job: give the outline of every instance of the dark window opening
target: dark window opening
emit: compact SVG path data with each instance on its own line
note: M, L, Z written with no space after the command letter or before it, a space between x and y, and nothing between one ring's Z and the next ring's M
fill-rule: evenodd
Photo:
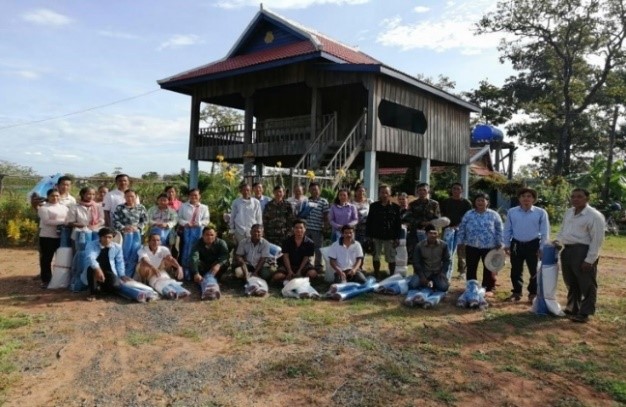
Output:
M422 111L397 104L383 99L378 106L378 117L382 125L396 128L420 134L424 134L427 128L427 119Z

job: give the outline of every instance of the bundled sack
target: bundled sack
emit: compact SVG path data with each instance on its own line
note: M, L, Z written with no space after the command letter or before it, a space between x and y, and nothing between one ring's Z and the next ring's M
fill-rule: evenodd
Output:
M261 297L267 295L269 290L267 282L263 278L252 276L247 279L244 289L247 296L256 296Z
M160 297L158 294L153 288L149 286L133 280L129 280L131 281L121 282L119 290L119 294L125 298L139 302L146 302L156 300Z
M537 314L544 315L552 314L558 316L565 316L556 298L558 279L559 268L558 263L558 255L557 248L553 245L544 245L542 252L542 256L541 263L538 267L538 271L536 275L537 281L537 295L533 301L532 306L532 311Z
M286 282L282 290L282 295L287 298L309 299L316 299L320 298L320 294L311 286L310 281L308 277L301 277L299 278L294 278Z
M53 289L66 288L70 285L72 264L73 260L72 249L68 247L60 247L55 251L54 261L52 269L52 277L47 287L49 289Z
M457 307L475 309L479 309L483 310L488 307L488 303L485 298L486 290L481 286L477 280L468 280L466 284L466 290L459 297L457 301Z
M205 275L200 283L201 293L201 300L217 300L221 298L221 293L219 285L215 277L210 273L205 274Z
M326 294L327 298L339 301L347 300L367 293L374 292L378 285L374 277L369 277L365 283L361 284L353 282L341 283L332 284L329 290Z
M190 295L190 292L182 286L182 283L171 278L168 273L160 270L159 275L152 275L148 280L150 288L151 287L158 293L165 298L175 300L175 299L184 298Z
M411 307L421 307L425 309L430 309L439 304L446 294L446 292L436 291L429 288L422 288L417 290L409 290L405 299L404 304Z
M387 295L402 295L407 294L408 290L408 280L400 274L396 273L378 283L374 291L377 293Z

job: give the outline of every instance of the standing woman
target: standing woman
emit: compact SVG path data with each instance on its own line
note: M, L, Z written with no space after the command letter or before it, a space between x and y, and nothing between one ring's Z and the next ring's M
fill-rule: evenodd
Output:
M77 244L80 239L82 244L92 240L97 240L97 232L104 226L105 220L102 205L95 200L97 193L95 189L91 187L83 187L79 192L79 196L80 200L77 204L70 207L67 219L68 226L73 227L71 237L74 242L74 246L77 250ZM84 239L79 237L82 231Z
M495 274L488 270L484 262L487 254L490 250L503 248L503 224L500 215L495 211L488 208L489 204L489 195L482 193L478 193L474 198L473 203L474 209L466 212L462 219L459 229L458 242L458 250L465 254L467 270L467 280L476 280L479 261L483 260L483 272L482 285L487 291L487 296L493 296L493 292L496 284L496 278Z
M354 197L351 203L356 207L358 216L358 222L355 228L355 240L361 244L364 252L371 252L365 249L370 246L366 235L366 224L370 206L372 202L367 196L365 187L359 184L354 188Z
M127 189L124 193L125 203L117 206L112 214L112 223L114 228L117 232L122 233L123 240L122 245L126 276L133 278L138 261L138 251L142 245L142 233L148 221L146 208L141 204L137 203L137 195L135 191L131 189Z
M68 207L60 203L60 194L57 188L52 188L47 193L47 202L38 207L38 213L40 220L39 247L40 255L40 268L41 288L46 288L52 277L52 269L51 265L53 257L56 251L60 246L60 242L59 227L66 223L68 211Z
M186 280L191 280L192 275L190 270L191 252L196 243L202 236L202 229L210 223L210 215L208 206L200 203L200 193L199 189L195 188L189 191L188 197L188 201L182 204L178 212L178 225L183 228L182 237L182 246L180 256L180 262L184 270Z
M98 187L95 198L95 202L102 204L106 195L109 191L108 187L104 185L102 185Z
M349 202L349 194L347 189L340 189L338 192L333 204L330 208L328 216L332 229L332 236L331 238L332 242L338 240L341 235L341 230L343 226L347 225L355 227L358 222L358 215L356 207Z
M178 211L182 205L182 203L177 197L177 190L175 186L165 186L164 193L166 194L168 201L168 206L175 211L178 212Z

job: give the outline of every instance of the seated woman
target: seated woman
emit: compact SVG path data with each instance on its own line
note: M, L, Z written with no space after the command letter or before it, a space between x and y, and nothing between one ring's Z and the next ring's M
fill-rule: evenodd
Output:
M83 249L86 242L97 239L97 231L103 227L105 220L102 205L95 201L96 191L93 187L83 187L78 194L80 199L78 203L70 207L67 219L68 226L72 227L71 239L74 243L74 249L78 251L82 248L79 246L79 239Z
M147 213L148 219L148 228L149 234L158 233L160 236L160 240L161 244L169 248L175 243L176 234L175 229L178 220L178 216L175 210L171 209L168 205L168 198L166 194L162 193L157 198L157 205L150 208Z
M174 276L180 280L183 276L183 272L182 268L174 258L167 247L161 245L160 237L160 233L152 233L149 237L148 244L143 246L138 252L139 262L136 271L142 283L146 283L156 290L158 293L167 298L172 299L182 298L187 296L191 293L179 284L170 276Z
M55 187L47 192L47 202L38 207L38 214L40 219L39 250L41 288L46 288L52 277L52 260L56 251L60 247L61 239L59 233L59 227L65 224L68 211L68 207L60 203L60 193Z
M147 221L147 213L145 207L137 202L137 196L135 190L129 189L124 192L125 203L117 206L112 215L112 222L114 229L122 234L123 241L122 243L125 265L129 278L133 276L138 260L137 254L142 242L142 233Z
M191 259L191 253L195 243L199 240L202 235L202 230L210 223L210 215L208 206L200 203L200 191L197 189L191 189L188 195L188 201L181 206L178 212L178 224L182 230L182 246L180 256L180 261L184 270L186 281L191 279L190 265Z

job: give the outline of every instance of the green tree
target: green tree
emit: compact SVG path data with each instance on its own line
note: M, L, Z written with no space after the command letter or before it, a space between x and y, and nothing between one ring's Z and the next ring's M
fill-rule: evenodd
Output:
M25 166L21 165L8 161L4 160L0 160L0 174L6 175L19 176L37 176L36 172L30 167Z
M513 96L506 88L500 88L490 83L486 80L481 80L478 88L465 93L464 91L463 95L467 100L481 107L482 112L478 118L479 122L487 123L496 126L504 124L510 120L516 108Z
M160 174L159 176L158 172L153 171L149 171L141 175L141 178L144 180L159 180L160 178Z
M510 61L514 69L520 72L510 83L519 91L516 95L520 100L522 109L530 115L535 115L535 119L549 121L556 133L545 139L542 144L553 144L555 148L554 173L558 175L569 173L571 169L572 145L578 135L573 131L577 119L587 109L615 66L623 61L624 56L623 43L626 36L626 11L622 0L511 0L498 2L496 11L486 14L477 24L477 33L504 33L512 35L514 39L504 39L499 48L502 54L501 59Z
M200 111L200 119L208 124L212 126L222 127L243 124L244 119L244 115L239 112L238 110L222 106L212 104L208 104Z
M420 81L424 82L435 87L450 93L450 92L454 90L456 86L456 82L444 75L439 74L437 79L427 76L423 74L417 74L415 77Z

